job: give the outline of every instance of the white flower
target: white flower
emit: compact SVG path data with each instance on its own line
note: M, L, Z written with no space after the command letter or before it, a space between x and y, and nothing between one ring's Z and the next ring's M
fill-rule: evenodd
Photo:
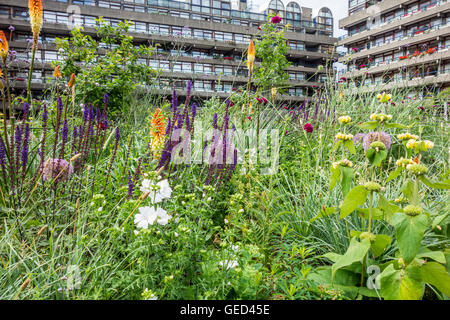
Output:
M148 179L144 179L142 182L142 187L141 185L140 191L144 193L149 192L148 198L153 202L151 203L158 203L160 202L164 199L170 198L171 196L172 190L169 184L167 179L165 180L160 181L155 185L158 187L156 191L154 189L154 185L152 185L152 181Z
M140 228L147 229L149 225L153 225L155 221L162 225L166 225L171 218L164 209L160 208L155 209L147 206L139 208L140 213L136 215L134 221L137 227Z
M101 212L103 209L103 207L99 207L98 210L98 212Z
M239 246L236 245L232 245L231 247L234 252L235 252L239 251Z
M228 269L234 268L238 266L238 262L234 260L223 260L225 261L221 261L220 260L219 265L223 267L224 266L225 266L227 270Z

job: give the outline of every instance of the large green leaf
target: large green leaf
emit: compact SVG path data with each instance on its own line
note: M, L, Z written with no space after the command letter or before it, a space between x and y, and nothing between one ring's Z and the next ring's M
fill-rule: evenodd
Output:
M344 146L348 149L351 154L355 154L356 152L356 151L353 140L345 140L344 142Z
M362 261L370 248L370 240L366 238L359 242L356 237L353 237L350 242L350 244L345 254L338 259L332 266L332 280L338 270L344 267L349 266L354 263Z
M421 247L419 250L417 256L416 254L416 258L429 258L434 260L440 263L445 264L446 264L446 259L443 251L434 251L427 249L429 248Z
M347 216L351 213L359 206L365 203L368 193L364 186L356 186L348 193L344 199L344 200L340 207L340 217L341 219Z
M419 267L415 266L409 266L405 269L396 270L392 264L385 268L380 275L381 294L384 299L391 300L418 300L422 299L424 289L424 285L421 280L421 273Z
M404 169L403 167L397 167L397 169L396 170L391 172L388 177L386 181L386 183L392 180L397 178Z
M365 122L358 125L361 129L369 130L373 130L377 127L378 123L377 121L368 121L370 122Z
M330 183L329 190L331 191L335 186L339 180L340 178L341 172L339 168L335 168L331 167L330 172L331 170Z
M387 235L379 234L381 235L376 235L376 237L375 241L371 243L371 248L370 248L372 253L375 257L379 257L382 253L383 254L386 249L391 245L392 239Z
M395 213L392 219L392 223L396 230L396 234L399 250L401 255L407 263L411 262L414 258L417 255L424 232L428 225L428 219L426 215L422 214L412 217L407 215L403 213Z
M377 208L373 208L372 213L372 219L375 220L383 219L384 215L384 212L381 210ZM355 209L357 210L359 216L365 219L369 219L369 208L359 208Z
M392 220L392 216L397 212L401 212L402 210L401 208L396 205L391 203L381 194L379 194L379 199L378 206L384 213L384 220L391 224Z
M412 181L408 180L407 180L402 187L401 191L406 198L411 201L413 196L414 185Z
M350 189L353 179L354 175L354 171L353 168L349 167L340 167L340 169L342 173L342 177L341 186L343 195L346 196L348 193Z
M427 262L420 268L423 281L432 285L436 287L436 288L447 296L450 296L450 277L445 267L437 262Z
M445 183L441 182L433 182L424 176L423 175L418 177L420 181L421 181L426 185L431 188L438 189L450 189L450 184Z

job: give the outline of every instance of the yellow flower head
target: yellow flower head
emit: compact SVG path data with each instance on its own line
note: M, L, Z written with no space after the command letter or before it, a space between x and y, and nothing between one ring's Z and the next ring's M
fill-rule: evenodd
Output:
M347 134L339 133L336 135L336 139L339 140L347 141L345 140L351 140L353 139L353 135L351 134Z
M0 78L4 77L3 76L3 73L1 67L0 69Z
M8 54L9 48L8 42L5 35L3 31L0 30L0 56L4 62L6 59Z
M419 139L419 136L408 133L405 133L397 135L397 137L398 139L403 141L404 140L408 140L412 139L417 140Z
M33 35L33 46L37 46L38 42L39 35L42 27L43 21L43 13L42 0L29 0L28 4L29 10L30 21Z
M425 140L423 141L425 149L428 150L433 148L434 147L434 143L433 142L428 140Z
M275 100L277 93L277 88L275 87L274 86L271 90L272 95L272 99Z
M56 78L61 78L62 76L62 75L59 69L60 69L60 66L56 66L54 70L53 75Z
M377 95L378 100L382 103L386 103L391 100L392 96L390 94L386 94L385 92L382 93Z
M380 114L373 114L370 116L370 120L374 121L383 122L387 120L391 120L392 119L392 115Z
M342 124L346 124L350 123L352 119L351 118L350 116L342 116L338 118L338 121Z
M417 140L413 139L409 139L406 145L406 147L409 149L414 149L416 148L418 143Z

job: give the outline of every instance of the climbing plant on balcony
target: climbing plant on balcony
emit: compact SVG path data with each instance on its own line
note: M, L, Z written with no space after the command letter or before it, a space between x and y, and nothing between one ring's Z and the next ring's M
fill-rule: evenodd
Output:
M288 50L289 50L285 36L285 32L289 25L282 27L278 25L279 20L274 20L272 16L268 16L268 22L260 26L261 32L261 39L255 41L256 52L256 56L260 61L260 65L255 66L254 78L258 87L263 90L269 90L274 87L278 88L279 93L283 92L282 88L286 86L289 76L286 70L290 65L290 63L286 57Z

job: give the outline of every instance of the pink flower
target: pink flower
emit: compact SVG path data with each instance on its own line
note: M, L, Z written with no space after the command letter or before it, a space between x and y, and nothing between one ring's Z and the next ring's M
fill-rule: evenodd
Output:
M268 103L268 101L265 97L261 97L261 98L264 103Z
M263 103L263 100L257 97L256 99L258 102L259 103Z
M271 23L276 24L280 23L282 20L282 18L278 16L274 16L273 18L272 16Z
M312 124L308 123L307 122L304 126L304 130L309 133L312 133L314 129Z

